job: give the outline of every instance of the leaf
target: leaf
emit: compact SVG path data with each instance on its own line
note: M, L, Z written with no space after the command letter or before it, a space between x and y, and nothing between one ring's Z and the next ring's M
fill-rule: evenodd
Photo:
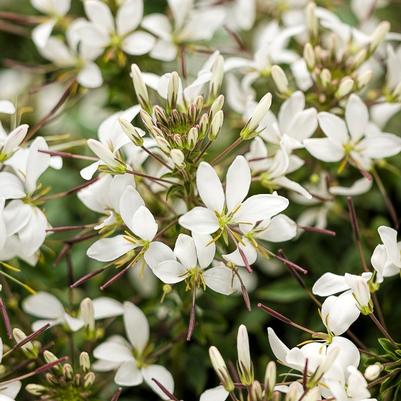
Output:
M259 290L256 294L258 299L271 301L276 302L288 303L296 301L307 298L307 294L296 282L291 279L286 279L284 280L277 281Z

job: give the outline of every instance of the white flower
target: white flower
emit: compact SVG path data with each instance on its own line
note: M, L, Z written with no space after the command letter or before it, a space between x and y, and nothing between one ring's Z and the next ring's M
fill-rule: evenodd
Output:
M146 259L151 256L152 252L150 246L158 230L158 226L150 210L146 207L142 198L133 186L128 186L125 190L120 199L119 205L120 215L123 221L129 230L125 235L120 234L111 238L106 238L100 239L91 245L87 251L87 255L91 258L103 262L108 262L113 261L133 250L137 248L141 248L140 254Z
M371 298L368 283L371 277L371 273L363 273L362 276L358 276L346 273L343 277L329 272L322 275L313 286L312 291L315 295L329 297L323 302L321 313L322 320L328 330L336 335L344 333L359 316L361 312L364 314L368 314L372 312ZM341 292L343 293L338 296L331 295Z
M91 139L87 141L89 148L95 153L99 160L82 169L80 173L82 177L87 180L92 178L99 166L106 166L112 170L115 169L119 169L121 165L117 158L119 150L126 145L134 146L124 132L119 122L120 118L130 121L136 117L140 110L140 106L135 106L123 111L115 113L103 121L100 125L97 133L99 140Z
M57 23L59 19L61 19L68 13L71 4L71 0L31 0L32 6L44 14L47 14L48 16L45 21L33 29L32 34L32 39L35 44L38 48L45 46L51 34L53 29Z
M96 88L102 85L103 81L102 75L100 69L94 61L100 54L99 50L82 43L79 33L82 27L86 22L82 19L78 19L70 24L66 32L66 43L58 37L51 37L47 40L46 44L38 48L41 55L56 65L62 68L70 68L77 71L77 80L80 85L87 88Z
M143 19L142 26L150 32L154 34L158 39L150 54L151 57L164 61L171 61L176 58L178 47L185 44L211 39L218 28L222 26L223 21L225 17L225 12L223 7L209 7L195 8L194 0L167 0L174 20L172 24L168 18L162 14L152 14L147 16Z
M308 138L312 136L317 127L317 114L316 109L312 108L305 109L305 97L303 93L299 91L296 92L283 103L278 114L278 120L272 112L268 112L266 116L262 121L260 126L261 130L260 135L264 140L279 145L281 142L287 149L292 150L304 147L303 142Z
M281 145L279 149L277 149L274 155L269 156L267 147L261 138L257 137L251 142L249 152L245 154L245 156L253 173L259 173L262 184L273 189L281 188L285 188L298 193L305 197L310 199L312 197L305 188L296 182L286 177L286 175L292 173L302 166L304 162L299 157L289 154L284 145Z
M346 122L333 114L325 112L319 113L318 117L320 126L328 138L321 138L305 139L304 144L307 150L315 157L320 160L328 162L337 162L343 160L348 160L358 168L369 170L372 165L372 160L376 159L380 159L398 154L401 150L401 139L395 135L381 132L374 124L369 122L369 114L366 106L357 95L352 94L349 98L346 106L345 115Z
M169 392L173 393L174 389L174 384L172 376L168 370L161 365L149 364L145 351L149 342L149 324L146 317L138 307L129 302L124 302L124 321L125 331L129 342L119 336L114 336L110 338L105 342L96 347L93 353L95 357L99 359L93 366L95 370L104 371L117 370L114 380L118 385L125 386L135 386L139 385L144 381L163 399L168 400L166 396L152 379L159 381Z
M399 274L401 267L401 242L397 242L397 231L389 227L381 226L377 229L382 242L382 244L377 245L372 255L371 260L372 265L377 273L376 282L381 283L384 277L390 277Z
M18 126L7 135L0 123L0 165L10 158L18 149L20 145L24 139L28 131L29 126L25 124Z
M113 50L121 50L130 55L142 55L148 53L153 47L155 43L154 37L148 33L137 29L141 22L143 15L143 0L127 0L121 3L117 11L115 19L107 5L101 1L97 0L85 0L84 4L85 12L89 21L84 24L80 29L79 34L83 43L89 47L92 47L102 52L109 47Z
M249 166L246 160L243 156L237 156L227 171L225 194L221 182L212 166L205 162L200 163L197 172L196 180L198 192L202 200L206 207L196 207L180 217L179 222L183 227L200 234L211 234L219 230L223 230L230 225L253 225L260 221L268 219L284 210L288 205L288 199L277 195L261 194L252 196L248 199L244 200L248 193L251 182L251 174Z
M36 321L32 325L32 330L35 331L49 323L52 327L60 324L65 325L73 332L80 330L85 324L84 320L79 316L75 318L66 312L61 302L53 295L47 292L39 292L34 295L29 296L25 298L22 304L22 307L25 312L41 319ZM101 297L93 300L94 314L94 319L97 320L121 315L123 312L122 305L117 301L111 298Z

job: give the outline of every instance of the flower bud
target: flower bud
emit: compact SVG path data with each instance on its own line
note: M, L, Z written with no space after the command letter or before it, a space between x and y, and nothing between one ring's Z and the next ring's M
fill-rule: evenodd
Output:
M88 372L84 377L84 387L87 388L93 385L95 381L96 378L95 373L91 372Z
M314 51L312 46L310 43L306 43L305 47L304 48L303 56L308 67L311 71L315 66L316 60Z
M332 77L330 71L327 69L323 69L320 74L320 79L323 86L324 87L326 88L331 82Z
M276 364L274 361L270 361L267 365L266 368L264 380L264 387L266 392L267 390L267 394L272 395L276 384L276 374L277 376L276 369Z
M182 151L178 149L172 149L170 152L170 156L174 164L178 167L183 167L185 163L185 157Z
M309 33L313 39L317 38L318 34L318 30L319 26L317 17L316 16L316 5L312 2L307 5L306 12L306 22L307 28Z
M224 103L224 97L223 95L219 95L214 101L210 109L210 116L213 117L214 117L217 112L221 110L222 110Z
M177 72L173 71L170 75L169 84L168 82L167 99L168 105L170 109L175 109L177 105L178 97L180 86L180 78Z
M189 150L193 150L197 144L199 135L198 128L194 127L192 127L189 131L187 137L187 147Z
M157 144L163 152L168 153L170 152L170 146L166 139L165 139L161 136L160 135L156 135L154 138Z
M224 58L220 55L219 54L212 68L212 77L210 82L209 91L209 99L213 99L217 96L222 84L224 73Z
M209 140L215 140L220 132L223 125L224 117L223 110L219 110L215 115L212 121L210 130L209 135Z
M135 91L139 102L142 108L143 108L149 112L151 108L149 100L148 92L139 67L135 64L131 64L131 77L133 81Z
M352 67L355 69L359 67L362 63L366 61L367 57L367 53L366 49L361 49L355 56L352 63Z
M14 338L17 343L19 343L25 340L27 336L26 336L24 332L18 328L14 328L12 333ZM34 346L32 342L28 342L20 347L26 353L32 355L36 355L35 347Z
M289 92L288 84L288 80L285 73L282 68L277 65L274 65L271 70L272 77L275 84L279 93L286 94L290 93Z
M94 139L88 139L87 142L88 147L92 150L101 161L108 166L113 169L119 167L119 163L118 162L115 158L113 153L102 143L101 142Z
M371 40L369 48L369 50L371 53L375 51L380 45L384 40L386 35L387 35L390 30L390 23L387 21L382 21L377 27L371 36Z
M80 316L81 318L84 322L85 327L90 331L88 332L94 332L95 328L94 306L92 301L90 298L86 298L81 302L80 307Z
M72 366L68 363L67 363L63 365L62 370L63 368L63 373L64 377L68 380L71 380L73 378L74 372Z
M251 383L251 389L250 391L251 395L250 399L253 401L262 401L263 397L263 393L261 385L258 381L254 381L256 382Z
M120 125L124 132L133 143L137 146L143 146L143 139L142 137L146 134L141 129L134 127L131 123L126 120L120 117L119 121Z
M357 77L357 84L359 88L362 88L367 85L370 81L372 77L372 70L368 70L361 72Z
M365 378L369 381L372 381L378 378L380 374L383 369L383 365L379 364L381 363L377 363L375 364L369 365L366 369L364 373Z
M57 356L55 355L51 352L47 350L46 349L43 353L43 356L46 362L46 363L50 363L54 362L58 360Z
M25 390L29 393L33 395L39 396L46 392L47 390L47 388L45 386L37 384L28 384L27 386L26 384Z
M231 378L226 365L220 353L216 347L213 346L209 348L209 356L214 369L220 380L224 388L229 392L233 391L235 388L234 384Z
M371 300L371 296L368 281L363 277L359 276L347 273L346 273L344 277L347 284L351 289L353 295L355 299L362 314L368 315L373 312L373 308Z
M272 97L270 93L267 93L260 101L253 112L251 117L244 128L242 130L240 134L241 138L245 140L251 139L257 135L258 135L257 129L260 123L267 113L270 108L272 100Z
M240 378L242 384L247 385L251 385L253 381L253 368L250 356L248 332L245 325L240 325L237 336L237 342L238 364L238 370Z
M86 352L81 352L79 359L81 370L84 372L88 372L90 368L91 363L90 362L90 358L88 353Z
M338 99L342 98L346 96L351 92L353 88L354 82L350 77L347 77L342 80L336 93L337 94L335 94Z

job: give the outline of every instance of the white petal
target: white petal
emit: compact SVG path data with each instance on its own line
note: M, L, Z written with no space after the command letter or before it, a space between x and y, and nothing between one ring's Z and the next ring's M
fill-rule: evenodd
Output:
M14 174L7 172L0 172L0 197L7 199L13 199L24 198L26 195L21 181Z
M393 263L401 268L401 256L400 251L398 247L397 240L397 231L389 227L383 226L378 227L378 232L385 248L388 256L392 263Z
M197 254L193 238L185 234L179 234L175 244L174 253L177 258L185 268L190 269L197 266Z
M80 319L75 318L66 313L65 312L64 317L65 322L69 328L72 332L75 332L79 330L84 326L84 322Z
M256 250L249 241L245 239L244 241L244 245L238 243L237 249L234 251L232 253L223 255L223 258L227 261L231 262L237 266L242 266L251 265L256 262L257 256L257 252ZM240 248L242 252L239 251Z
M133 216L133 221L131 225L131 229L133 233L142 239L149 241L152 241L156 234L158 229L158 226L152 214L149 209L144 206L140 206Z
M7 137L5 143L4 141L2 152L6 154L8 154L16 150L19 145L21 144L25 137L27 133L29 126L26 124L24 124L19 126L12 131L11 131Z
M304 145L307 150L311 155L320 160L327 162L337 162L341 160L344 156L344 152L343 148L338 145L327 138L313 138L304 140Z
M115 167L118 166L118 162L115 159L114 155L110 149L100 141L93 139L88 139L87 143L92 152L96 154L97 157L107 165L111 167Z
M177 56L177 48L174 44L169 41L159 40L159 42L158 40L150 53L150 56L155 59L168 62L169 61L173 61Z
M328 138L334 143L341 146L349 141L348 131L344 121L340 118L333 114L325 112L322 112L318 114L319 125Z
M227 172L226 179L226 199L228 212L230 212L240 204L244 200L248 193L251 182L251 173L247 160L242 156L237 156L230 166Z
M125 38L122 44L122 48L127 54L134 55L143 55L147 53L152 49L155 44L155 38L147 32L138 31L131 34Z
M368 110L366 106L362 100L355 94L351 94L346 105L345 116L349 131L353 140L354 141L358 141L365 133L369 120L369 115Z
M157 241L151 243L149 247L144 256L146 262L153 271L157 266L160 263L167 260L173 260L175 257L173 252L168 246L161 242Z
M289 203L288 199L278 195L262 194L258 194L260 195L255 195L245 200L241 206L238 211L234 216L236 222L241 223L252 223L263 220L268 219L286 209Z
M84 3L85 12L89 20L93 22L96 26L107 32L111 32L114 31L114 20L110 10L108 6L104 3L100 1L94 0L86 0Z
M230 295L238 290L234 285L234 280L239 280L233 276L233 271L229 268L222 264L206 270L204 273L204 280L207 287L218 293L225 295Z
M106 297L100 297L93 300L94 314L95 320L108 318L122 315L124 310L122 304L116 300L112 298Z
M145 348L148 342L149 338L149 325L146 317L144 314L137 306L130 302L124 302L124 324L126 333L129 340L132 345L138 352L142 352Z
M329 188L329 192L334 195L349 196L351 196L360 195L369 191L372 186L373 182L373 180L363 177L362 178L354 182L351 187L349 187L333 186Z
M112 362L118 362L120 363L134 360L130 349L126 345L109 340L101 344L94 349L93 354L95 358Z
M131 32L137 28L142 18L143 14L143 0L127 0L118 8L116 19L117 31L120 36L124 36L128 33Z
M291 219L285 215L281 214L273 217L269 223L266 229L262 231L257 233L257 238L270 242L282 242L287 241L295 237L297 233L297 226L295 222Z
M389 157L396 155L401 151L401 138L396 135L383 133L382 134L373 136L369 136L359 143L359 147L363 148L362 152L364 156L369 158L378 159L382 158Z
M0 399L0 401L14 401L14 400L18 394L21 388L22 384L20 381L15 381L6 385L2 386L1 393L0 397L2 396L6 397L4 399Z
M81 86L91 89L101 87L103 80L100 68L96 64L92 62L88 62L83 69L81 69L77 76L77 80Z
M51 319L57 319L64 315L64 308L60 301L56 297L49 293L45 292L38 292L37 294L29 296L23 301L22 306L25 312L32 315L40 318Z
M304 95L301 91L297 91L288 99L284 102L280 109L278 117L279 124L280 130L284 133L286 133L290 127L294 118L298 113L302 112L305 106L305 99Z
M80 174L83 179L88 180L92 179L93 175L96 173L97 169L100 164L100 162L95 162L84 168L80 171Z
M38 179L50 165L50 155L38 151L41 150L49 150L46 141L41 137L37 137L30 146L29 151L27 163L26 172L25 184L28 192L33 192L36 188Z
M317 280L312 288L312 292L316 295L326 297L337 293L343 291L348 290L349 288L344 277L344 276L339 275L332 273L329 272L325 273Z
M214 388L206 390L201 394L200 399L199 401L224 401L228 398L229 394L230 393L226 391L222 385L221 385Z
M274 354L279 361L284 362L285 362L287 358L287 354L288 354L290 350L289 349L278 337L275 333L273 329L269 327L267 330L268 332L268 338L270 346Z
M79 35L83 43L90 48L94 48L100 51L109 45L110 38L106 32L95 25L91 23L87 23L82 25L79 29Z
M132 186L128 186L123 193L120 200L119 204L119 208L120 214L124 222L131 231L133 231L134 215L138 211L139 207L146 205L145 204L142 198L136 189Z
M195 233L192 233L192 236L195 243L197 255L198 262L200 267L204 269L211 264L214 258L216 251L216 246L211 235L203 235Z
M215 214L210 210L206 208L202 207L196 207L191 210L183 215L179 219L179 224L183 227L189 230L199 234L211 234L218 230L219 226L217 218Z
M210 210L214 210L218 212L222 212L224 205L225 199L222 185L220 180L216 172L213 167L209 164L205 162L201 162L198 168L196 178L196 182L198 191L201 198L203 202Z
M167 369L162 366L158 365L151 365L142 369L143 377L145 381L157 395L164 400L169 400L170 398L166 396L152 379L155 379L163 385L170 393L174 393L174 382L173 378L171 374Z
M142 22L142 27L157 36L166 41L170 41L171 32L172 30L169 19L165 15L161 14L152 14L145 17Z
M35 27L32 32L32 39L35 44L38 48L43 48L46 44L56 23L56 19L51 19Z
M11 101L7 100L0 100L0 113L10 114L14 114L16 110L14 105Z
M143 379L141 371L137 367L135 361L129 361L123 363L118 369L114 378L115 384L122 386L136 386L142 383Z
M312 136L316 129L318 124L317 121L317 112L313 107L308 109L304 110L296 115L292 120L291 126L289 128L285 133L289 136L301 142L306 139Z
M112 261L127 253L136 247L135 245L125 239L124 235L118 235L111 238L107 238L101 239L92 244L87 251L87 255L91 258L103 262L107 262Z
M182 281L186 278L187 274L187 270L182 264L175 260L167 260L160 262L157 266L153 268L153 273L162 281L167 284L174 284Z

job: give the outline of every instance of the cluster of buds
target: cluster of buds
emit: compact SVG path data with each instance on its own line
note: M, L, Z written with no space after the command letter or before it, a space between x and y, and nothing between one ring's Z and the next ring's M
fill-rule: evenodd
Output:
M91 368L89 355L85 352L81 352L79 359L79 371L76 371L69 363L65 363L54 366L51 371L45 374L46 384L28 384L25 389L31 394L38 397L41 400L55 400L66 401L85 400L91 396L91 390L95 382L95 374L89 369ZM47 363L57 361L57 357L49 351L45 351L43 355Z
M218 56L212 66L208 90L205 95L201 94L193 98L188 97L178 74L174 72L163 78L168 80L164 107L159 105L152 105L150 101L148 91L141 73L137 65L133 65L131 75L133 79L135 91L139 102L142 108L140 115L145 128L167 159L172 162L175 167L181 168L185 165L195 165L200 158L210 145L217 137L222 127L224 118L222 109L224 102L224 97L218 94L221 86L223 62L222 56ZM131 140L138 146L143 146L145 132L126 121L120 121L122 127Z

